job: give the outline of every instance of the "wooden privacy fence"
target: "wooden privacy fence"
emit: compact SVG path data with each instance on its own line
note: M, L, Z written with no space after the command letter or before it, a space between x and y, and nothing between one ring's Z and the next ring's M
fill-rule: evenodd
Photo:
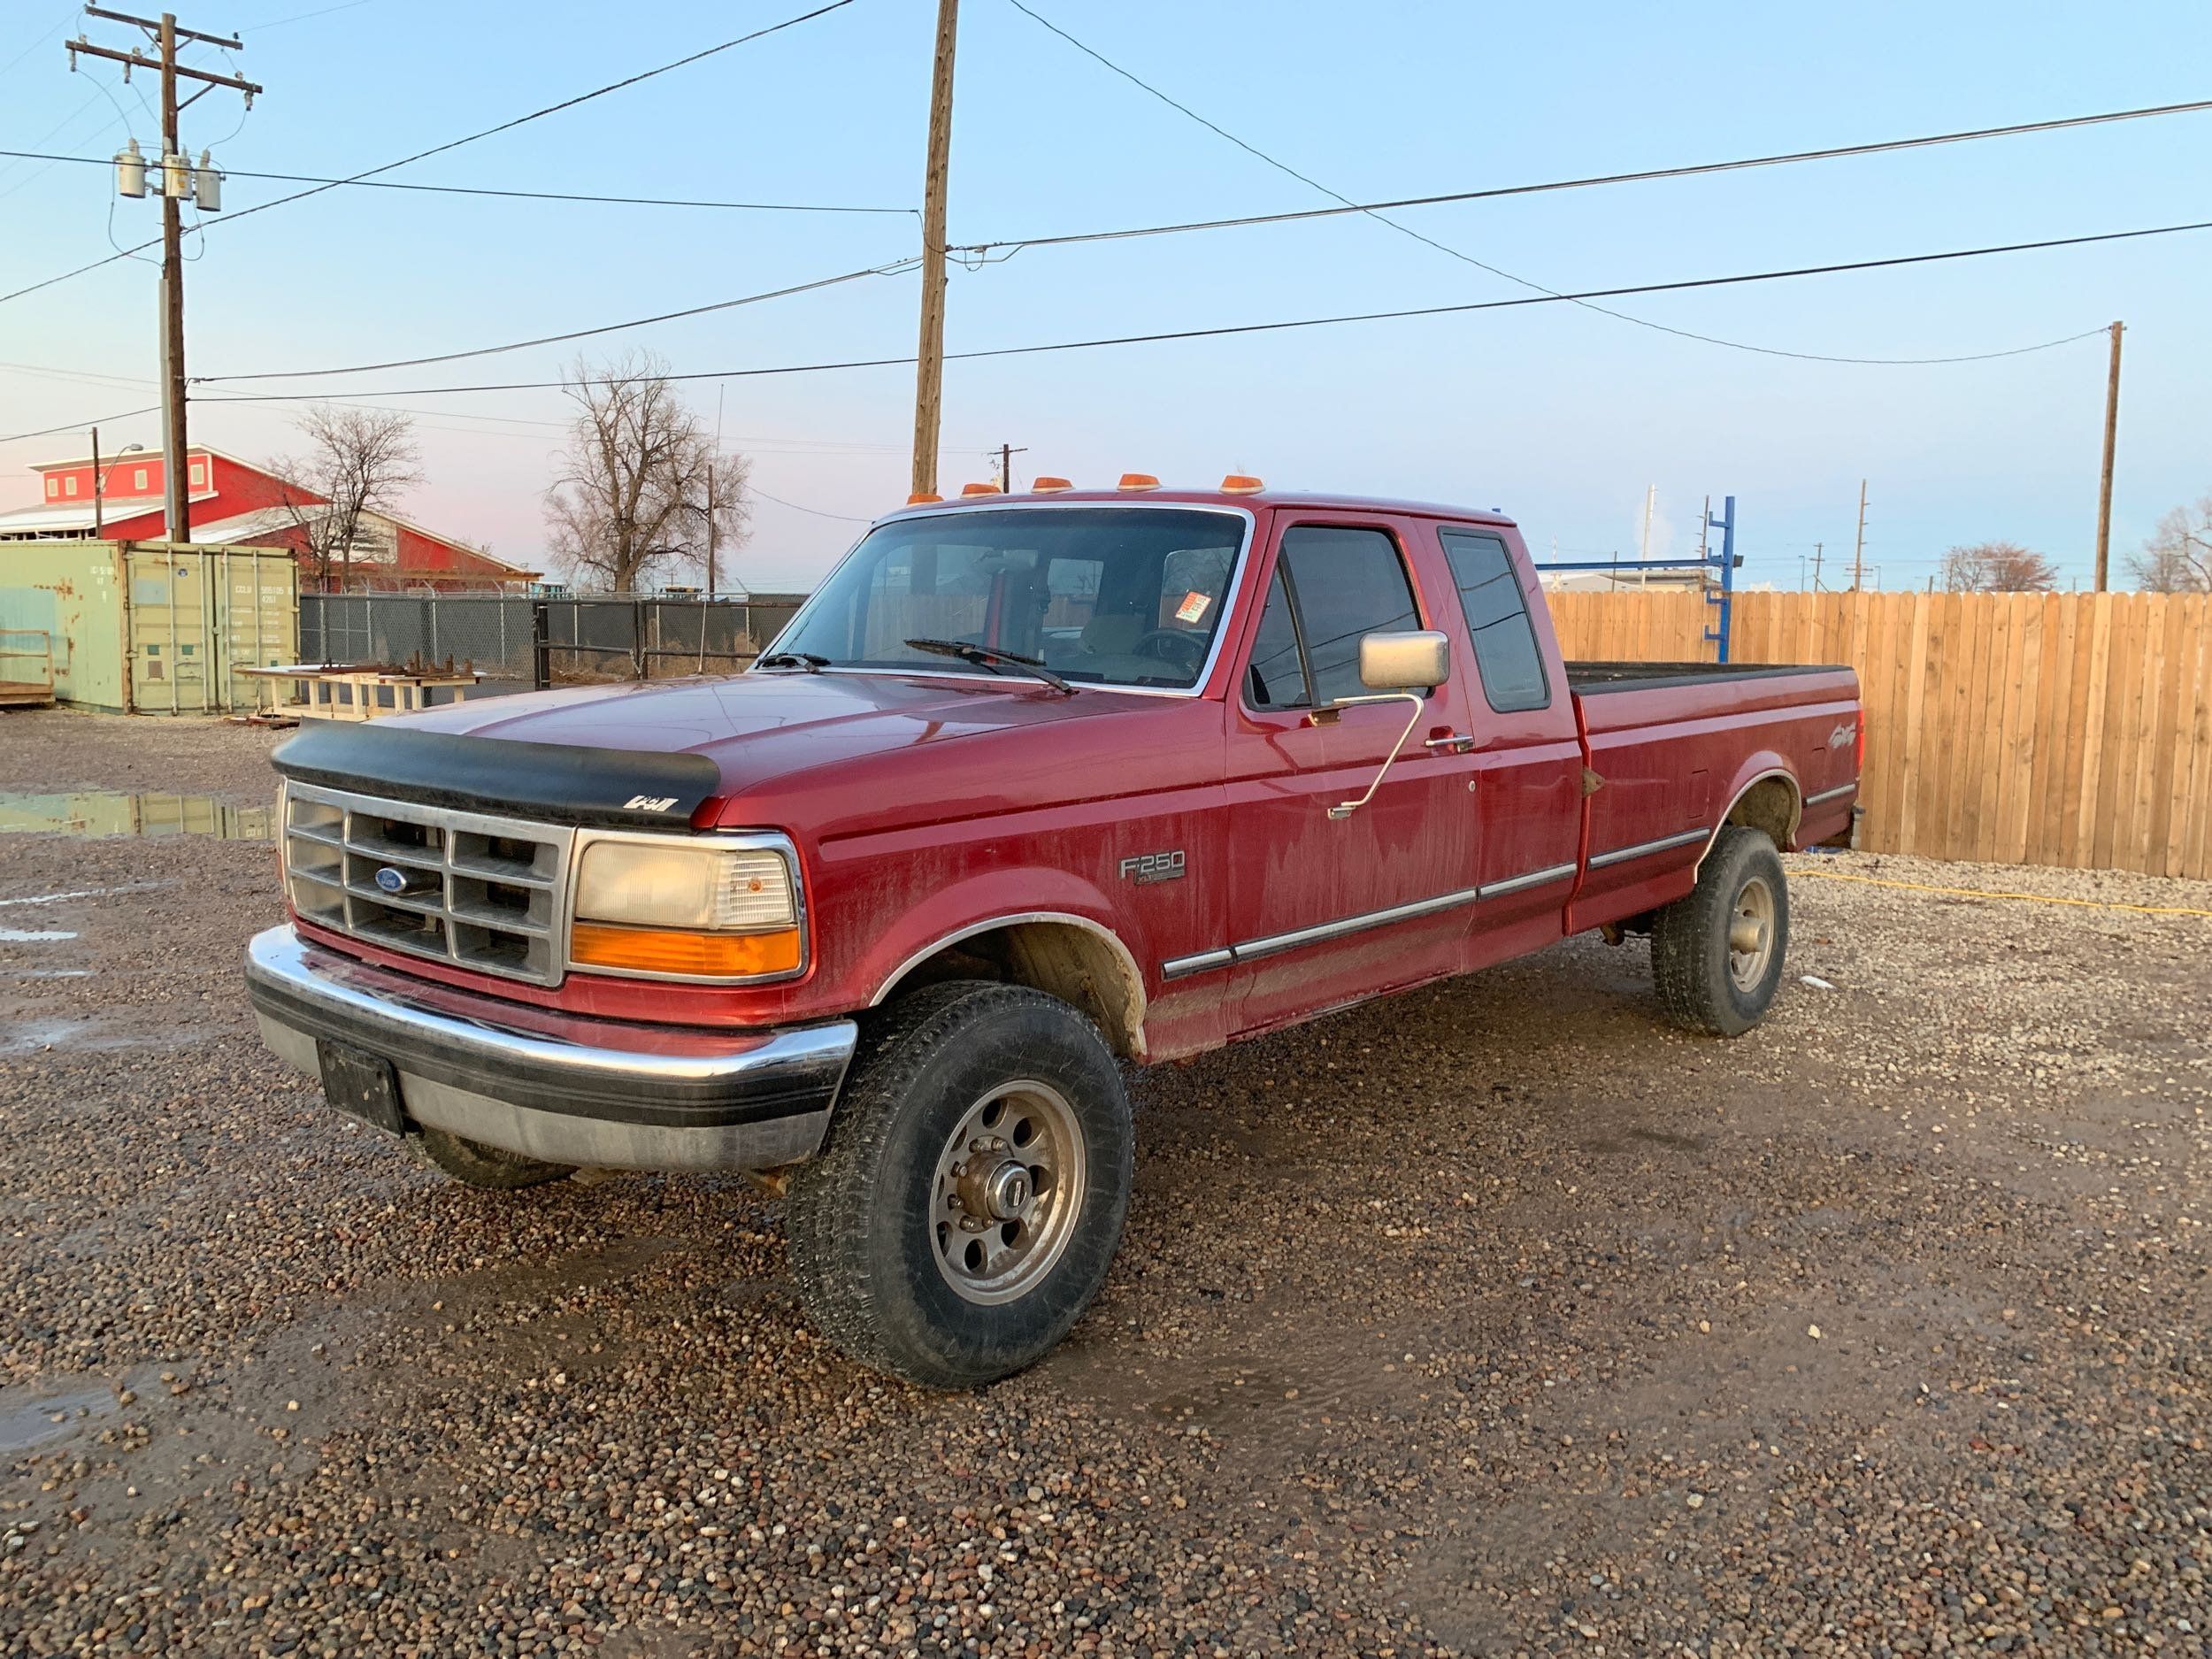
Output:
M2212 878L2212 595L2133 594L1737 593L1731 656L1738 663L1846 663L1858 670L1869 721L1861 846L1941 858L2032 864ZM1564 655L1591 660L1711 659L1702 635L1714 612L1697 592L1549 595Z

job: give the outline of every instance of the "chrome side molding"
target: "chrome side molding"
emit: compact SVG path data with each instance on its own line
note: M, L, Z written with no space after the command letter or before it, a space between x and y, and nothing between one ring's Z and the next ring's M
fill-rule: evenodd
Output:
M1577 865L1567 862L1473 887L1460 889L1425 899L1362 913L1310 927L1252 940L1162 962L1162 979L1172 980L1401 922L1413 919L1569 879L1576 873Z
M1668 836L1617 849L1594 856L1588 860L1589 868L1596 869L1653 855L1663 851L1703 841L1713 833L1709 827L1701 826Z

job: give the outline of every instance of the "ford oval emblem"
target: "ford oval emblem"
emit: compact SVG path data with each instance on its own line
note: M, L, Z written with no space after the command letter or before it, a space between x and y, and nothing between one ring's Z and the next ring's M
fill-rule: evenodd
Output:
M383 866L376 870L373 878L376 886L385 893L396 895L404 892L408 883L408 876L402 870L390 866Z

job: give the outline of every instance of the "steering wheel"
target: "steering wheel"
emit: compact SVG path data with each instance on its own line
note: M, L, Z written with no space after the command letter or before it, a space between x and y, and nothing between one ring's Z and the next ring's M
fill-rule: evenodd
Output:
M1172 666L1179 666L1194 674L1202 664L1205 653L1204 642L1197 636L1179 630L1159 628L1145 633L1129 647L1130 654L1151 657ZM1152 649L1156 645L1163 646L1167 649Z

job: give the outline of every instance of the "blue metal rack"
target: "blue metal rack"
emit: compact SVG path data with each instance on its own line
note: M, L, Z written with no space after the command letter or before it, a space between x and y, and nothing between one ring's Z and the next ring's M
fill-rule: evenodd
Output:
M1717 626L1703 630L1703 639L1717 645L1717 661L1726 664L1730 659L1734 573L1740 562L1735 552L1735 496L1724 496L1722 515L1708 515L1708 527L1721 531L1719 548L1701 559L1537 561L1534 567L1540 572L1717 571L1703 590L1706 603L1717 611Z

